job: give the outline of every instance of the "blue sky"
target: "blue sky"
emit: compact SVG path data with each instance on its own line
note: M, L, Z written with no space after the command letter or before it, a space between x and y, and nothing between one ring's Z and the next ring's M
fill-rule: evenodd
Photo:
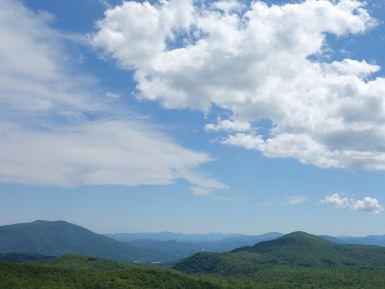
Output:
M268 1L266 6L252 8L248 2L229 1L204 3L184 1L144 4L131 2L86 0L80 1L25 0L20 2L4 1L0 18L0 32L6 36L10 45L0 45L0 59L4 65L0 72L0 102L0 132L3 137L0 158L0 224L8 224L43 219L54 220L63 219L102 233L157 231L174 231L190 233L218 232L255 234L271 231L287 232L299 230L322 234L345 235L384 234L385 150L383 146L385 124L384 79L385 55L385 5L379 1L369 1L365 7L349 7L346 0L323 6L316 1L299 2L293 11L287 1ZM276 22L288 21L283 28L277 28ZM197 16L198 7L205 12Z

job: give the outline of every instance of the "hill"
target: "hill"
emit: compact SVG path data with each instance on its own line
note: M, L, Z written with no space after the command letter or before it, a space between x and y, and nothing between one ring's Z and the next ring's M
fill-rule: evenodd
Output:
M190 257L177 264L175 268L187 273L208 273L231 274L239 274L250 273L263 266L271 265L290 266L315 267L346 266L385 266L385 248L373 246L347 245L333 243L316 236L301 232L294 232L274 240L259 243L254 246L239 248L227 253L209 253L201 252Z
M39 220L34 222L3 226L0 227L0 253L31 253L49 256L58 256L66 254L78 254L88 256L93 256L121 260L137 262L153 262L162 261L168 257L159 252L134 246L114 240L103 235L97 234L87 229L64 221L43 221Z

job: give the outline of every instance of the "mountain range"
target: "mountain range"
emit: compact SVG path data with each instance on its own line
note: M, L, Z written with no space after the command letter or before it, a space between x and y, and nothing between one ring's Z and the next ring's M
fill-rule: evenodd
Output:
M188 234L168 232L151 232L149 233L125 233L107 234L105 235L116 240L129 243L132 242L137 242L140 240L167 241L171 241L201 244L208 244L210 247L206 249L209 251L219 252L233 249L238 247L252 245L264 241L272 240L280 237L285 234L277 232L272 232L256 235L234 234L215 233L203 234ZM329 241L342 244L373 245L385 247L385 235L371 235L359 237L343 236L336 237L327 235L317 235L320 237Z
M226 252L242 247L253 246L259 243L276 239L283 236L283 234L274 232L260 235L226 234L221 233L201 234L185 234L168 232L154 233L132 233L101 235L79 226L63 221L48 221L38 220L33 222L12 225L0 226L0 253L19 253L38 254L46 256L60 256L66 254L78 254L88 256L93 256L140 263L151 263L174 264L180 260L199 252ZM341 244L352 244L385 246L385 236L349 237L318 236L322 239Z
M45 245L55 249L57 254L65 250L74 249L85 251L88 256L70 255L66 254L58 257L48 257L35 253L0 253L0 289L7 289L77 289L81 288L88 289L153 289L157 288L172 289L305 289L313 288L322 289L377 289L384 288L385 280L385 248L376 246L339 244L320 237L301 232L295 232L250 246L241 247L225 253L200 252L178 262L172 270L155 266L129 263L120 261L97 258L91 255L105 254L118 244L123 247L122 254L135 253L127 250L124 243L91 232L83 228L68 223L40 221L16 226L17 230L13 227L0 230L0 244L4 246L5 232L9 239L24 244L23 249L40 249ZM85 247L85 239L96 244L89 243L89 248L74 247L76 236L84 238L78 243ZM17 244L9 244L8 248L14 249ZM98 246L112 246L112 247L102 249ZM63 243L58 241L59 236L63 238ZM43 239L40 247L38 238ZM28 228L23 235L21 230ZM41 232L46 234L44 239Z
M173 256L170 256L170 260L177 260L191 255L195 253L203 251L214 252L223 252L230 251L236 248L254 245L264 241L275 240L285 234L274 232L258 235L226 234L219 233L203 234L186 234L167 232L160 232L158 233L126 233L112 234L106 235L112 238L128 244L146 249L152 249L167 254L173 253ZM334 237L326 235L319 235L320 238L336 243L343 244L368 245L372 245L385 247L385 235L375 235L360 237Z

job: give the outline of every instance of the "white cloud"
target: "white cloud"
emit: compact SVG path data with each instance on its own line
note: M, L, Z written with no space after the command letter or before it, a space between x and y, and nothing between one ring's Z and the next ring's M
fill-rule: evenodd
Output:
M286 198L288 206L289 205L299 205L304 203L307 202L307 197L303 196L295 195L290 195L292 196L287 196Z
M368 197L363 198L365 199L355 201L353 205L353 210L358 211L370 212L373 213L378 214L382 212L383 210L383 208L379 203L377 199Z
M325 204L337 207L338 208L346 208L351 206L351 199L344 197L342 197L338 194L333 194L325 197L326 198L321 201L321 204Z
M349 59L345 59L342 61L336 61L331 63L329 67L333 70L337 71L342 74L347 75L356 75L360 77L366 77L371 75L374 73L378 72L381 68L377 65L369 64L365 61L358 61Z
M218 119L218 121L216 124L212 123L207 124L205 127L206 132L214 131L219 132L217 131L237 132L241 132L248 131L252 128L249 122L247 122L236 120L222 119Z
M192 0L172 0L170 1L165 1L160 5L152 5L148 2L141 3L130 1L125 2L120 6L107 10L105 14L105 19L97 23L100 30L93 40L95 45L102 46L118 60L122 66L132 68L147 67L167 47L166 40L168 39L172 40L175 36L174 31L186 28L190 25L192 10Z
M349 208L354 211L358 211L369 212L374 214L378 214L382 212L384 208L380 204L376 198L366 197L360 200L356 200L351 198L343 197L338 194L333 194L325 197L320 203L326 205L330 205L339 208Z
M36 185L68 186L91 185L161 185L174 183L178 179L185 180L193 186L199 186L212 192L226 188L222 183L199 172L199 166L213 159L206 154L183 148L158 127L118 105L120 100L118 93L102 92L97 81L85 75L78 74L65 47L65 40L50 26L49 22L52 16L45 13L36 14L23 6L20 2L12 0L1 0L0 5L0 33L3 39L0 44L0 182ZM172 17L167 14L161 17Z
M253 130L234 134L227 128L229 134L223 143L260 151L268 157L294 157L302 162L319 166L349 169L385 170L385 99L385 79L374 75L381 67L364 61L344 59L327 62L324 56L328 44L326 36L330 34L340 37L363 33L374 26L375 22L366 11L363 2L350 0L332 1L307 0L302 2L270 6L260 1L242 7L241 1L222 1L200 6L189 1L173 0L153 4L130 1L107 11L103 20L98 23L98 30L93 36L93 43L125 68L134 70L138 98L157 100L166 108L178 109L187 108L199 109L207 113L215 106L230 112L230 123L241 122L256 123L262 119L269 119L273 125L265 136ZM215 131L222 128L222 123L207 125L206 129Z
M72 186L110 184L132 185L149 184L170 184L179 178L188 180L195 184L203 184L207 189L220 186L215 183L210 183L205 179L194 179L195 175L190 175L192 170L196 168L201 164L211 160L208 155L191 151L176 144L160 132L150 128L149 125L131 120L127 121L116 121L88 122L69 127L57 127L41 131L37 131L9 125L1 127L0 132L2 139L0 146L0 181L5 182L47 185Z

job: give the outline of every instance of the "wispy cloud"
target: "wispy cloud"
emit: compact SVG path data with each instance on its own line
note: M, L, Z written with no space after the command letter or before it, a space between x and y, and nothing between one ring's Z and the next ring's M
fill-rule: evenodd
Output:
M64 42L72 40L49 26L51 17L44 13L36 13L26 8L21 2L13 0L1 0L0 5L0 33L5 40L0 42L0 182L36 185L65 186L96 185L159 185L172 184L178 179L182 179L204 190L214 192L227 186L199 171L199 166L214 159L205 153L192 151L180 145L157 125L153 124L125 108L120 101L118 93L104 92L100 86L98 80L78 72Z
M304 196L296 195L286 196L287 204L292 205L299 205L307 202L308 198Z

